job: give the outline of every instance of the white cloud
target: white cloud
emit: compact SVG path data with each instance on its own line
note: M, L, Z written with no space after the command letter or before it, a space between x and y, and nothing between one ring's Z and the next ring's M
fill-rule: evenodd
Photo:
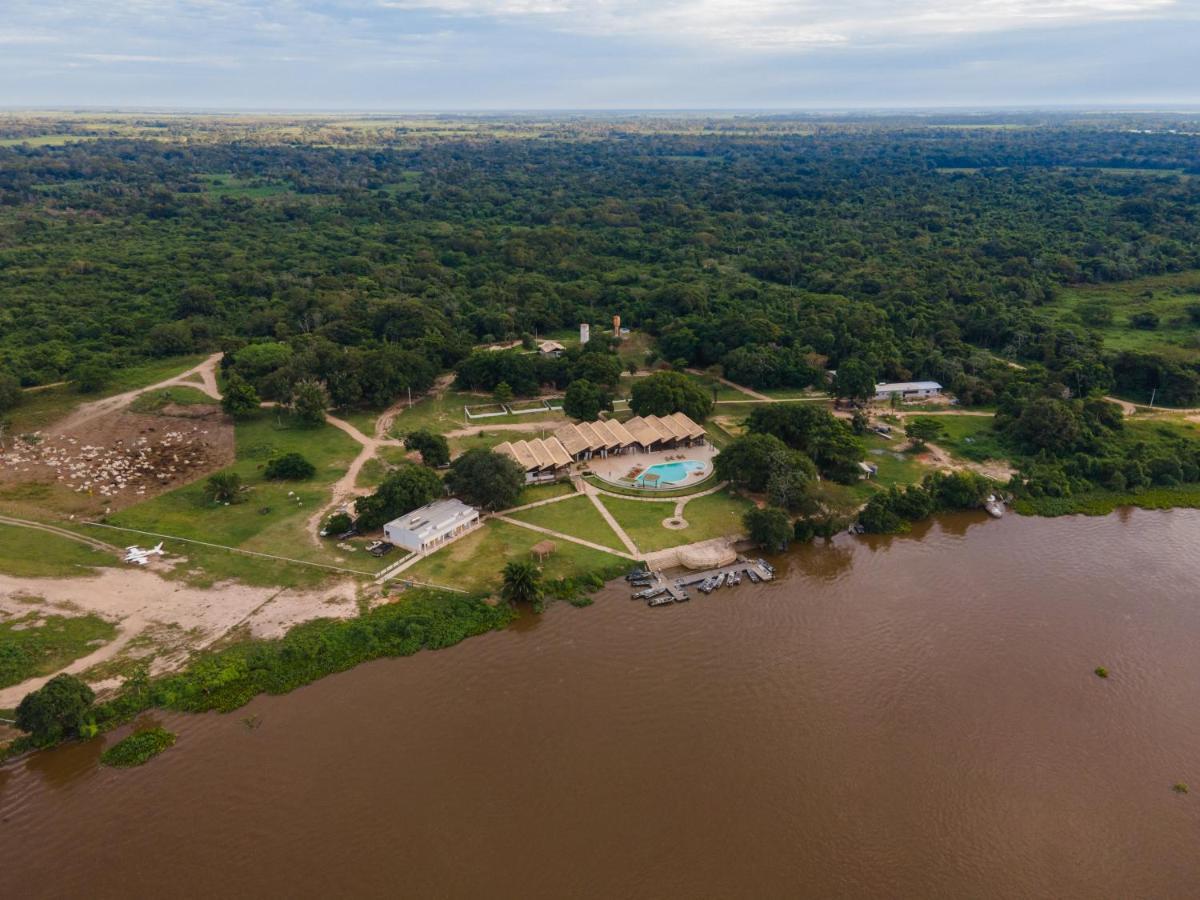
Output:
M453 17L485 17L506 20L534 20L560 31L599 36L639 37L701 43L733 48L774 49L843 43L889 43L915 37L979 33L1055 24L1088 23L1158 16L1177 6L1178 0L585 0L583 0L375 0L381 8L427 11Z

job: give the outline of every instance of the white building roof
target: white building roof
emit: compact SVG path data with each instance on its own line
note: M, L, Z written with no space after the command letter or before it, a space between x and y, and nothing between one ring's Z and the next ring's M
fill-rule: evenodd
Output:
M882 383L876 384L875 389L877 393L900 393L908 391L935 390L942 390L942 385L935 381L920 381L918 382Z
M394 530L406 532L414 535L423 542L437 535L453 529L459 525L478 516L478 510L461 502L460 500L451 498L437 501L389 522L385 526L385 531Z

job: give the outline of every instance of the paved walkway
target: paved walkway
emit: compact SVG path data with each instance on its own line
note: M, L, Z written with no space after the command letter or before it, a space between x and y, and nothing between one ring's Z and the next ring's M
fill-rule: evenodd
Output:
M635 561L638 557L633 554L617 550L570 535L508 517L501 514L496 514L492 518L501 521L563 540L581 545L592 549Z
M596 488L588 483L581 480L583 487L584 493L597 510L624 545L630 554L636 557L640 555L640 551L627 533L598 498Z

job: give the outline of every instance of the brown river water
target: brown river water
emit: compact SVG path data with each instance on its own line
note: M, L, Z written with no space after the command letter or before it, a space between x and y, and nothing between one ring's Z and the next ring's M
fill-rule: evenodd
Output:
M234 715L158 716L180 735L178 745L139 770L100 769L101 740L27 758L0 770L0 867L7 896L666 898L852 897L905 898L1195 898L1200 891L1200 511L1127 511L1105 518L1045 519L946 517L903 538L841 538L780 557L778 582L723 590L685 605L650 610L614 585L587 610L558 605L544 615L444 651L368 664L283 697L260 697Z

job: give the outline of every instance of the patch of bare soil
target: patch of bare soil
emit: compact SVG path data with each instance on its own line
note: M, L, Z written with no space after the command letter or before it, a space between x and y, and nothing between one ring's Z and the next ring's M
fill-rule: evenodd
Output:
M90 420L77 429L18 436L0 454L0 488L27 485L44 485L101 503L109 510L119 509L193 481L230 464L234 458L234 434L232 422L213 405L178 406L171 404L154 414L109 413Z
M29 596L41 597L47 611L73 611L77 614L94 613L117 624L118 634L113 640L62 669L83 676L100 688L116 687L128 666L140 660L149 661L152 675L180 667L197 651L211 647L232 632L246 636L275 639L296 625L317 618L348 618L358 615L357 584L350 579L319 589L302 591L252 587L228 582L209 589L194 588L166 580L149 569L109 569L84 578L33 579L0 575L0 613L19 615L27 613ZM13 708L28 691L35 689L53 676L45 676L0 690L0 708Z

